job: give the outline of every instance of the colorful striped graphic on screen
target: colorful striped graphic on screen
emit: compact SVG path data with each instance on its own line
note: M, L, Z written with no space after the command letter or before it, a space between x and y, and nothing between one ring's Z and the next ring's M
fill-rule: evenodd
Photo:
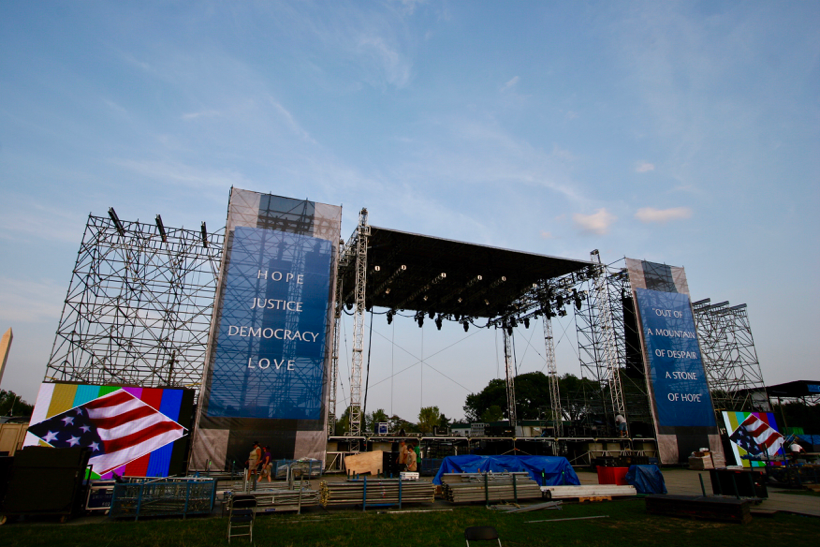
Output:
M744 467L762 467L766 465L765 458L763 454L764 449L768 450L769 457L779 454L783 454L782 438L773 413L755 412L744 412L724 411L723 415L732 450L737 461L741 462ZM743 448L749 441L753 441L756 446L748 448Z
M122 389L175 422L188 417L181 416L184 389L146 388L114 386L100 386L80 384L61 384L43 383L41 387L30 424L36 424L114 392ZM174 451L174 443L170 443L154 451L118 467L104 474L99 478L110 478L112 474L132 476L168 476L170 468L172 455ZM25 445L47 445L30 433L26 437Z

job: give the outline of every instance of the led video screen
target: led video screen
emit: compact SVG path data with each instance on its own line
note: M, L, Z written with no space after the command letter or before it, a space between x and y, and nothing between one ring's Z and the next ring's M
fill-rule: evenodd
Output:
M57 383L42 383L23 446L86 447L91 451L92 478L111 478L114 473L121 476L160 477L184 473L187 454L194 396L194 390L174 388L147 388L124 386Z
M762 467L766 465L766 460L773 457L784 454L784 436L780 433L773 413L757 412L743 412L723 411L722 416L736 463L745 467Z

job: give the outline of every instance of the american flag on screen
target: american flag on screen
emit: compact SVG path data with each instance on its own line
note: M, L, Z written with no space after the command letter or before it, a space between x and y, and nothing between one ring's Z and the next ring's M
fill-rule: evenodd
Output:
M750 414L730 436L730 440L742 448L751 455L756 456L761 454L765 451L770 456L774 456L783 444L785 439L780 433L763 421L758 418L755 414Z
M120 389L62 413L30 426L28 431L53 447L58 448L80 446L89 448L91 452L89 463L93 466L94 472L102 475L185 436L186 428L126 391Z

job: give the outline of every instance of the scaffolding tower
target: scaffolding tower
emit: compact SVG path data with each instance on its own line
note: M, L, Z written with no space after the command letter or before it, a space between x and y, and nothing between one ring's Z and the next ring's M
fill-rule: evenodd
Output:
M584 281L582 286L589 295L576 312L576 326L580 362L583 374L600 384L601 401L589 401L593 413L602 416L608 425L612 425L618 413L629 420L631 434L641 433L645 436L652 436L654 432L651 427L652 420L649 395L642 358L642 352L631 286L626 268L619 265L620 261L610 265L603 265L596 250L591 255L593 262L597 262L596 275Z
M165 227L159 214L154 224L121 221L112 207L107 218L89 215L45 374L45 381L80 382L99 385L108 384L133 385L148 387L187 387L199 390L212 316L216 286L225 232L208 232L204 221L199 230Z
M704 299L693 304L703 361L710 390L716 410L747 411L771 411L770 406L765 395L765 386L755 347L745 303L731 307L728 301L712 304L710 299ZM754 391L763 395L759 398L753 398Z

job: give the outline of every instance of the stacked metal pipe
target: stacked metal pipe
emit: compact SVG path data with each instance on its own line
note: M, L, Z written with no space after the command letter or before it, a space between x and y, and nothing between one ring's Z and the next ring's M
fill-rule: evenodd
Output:
M353 505L377 506L382 505L395 505L407 503L433 503L435 498L435 488L430 482L386 480L351 480L344 482L330 482L322 481L320 488L320 498L322 506Z
M255 496L257 501L257 512L263 512L272 509L293 508L315 506L319 504L320 492L306 488L300 491L298 490L260 490L252 491L251 494Z
M513 501L531 499L537 499L542 497L540 486L525 473L453 473L442 475L442 489L445 499L454 503Z

